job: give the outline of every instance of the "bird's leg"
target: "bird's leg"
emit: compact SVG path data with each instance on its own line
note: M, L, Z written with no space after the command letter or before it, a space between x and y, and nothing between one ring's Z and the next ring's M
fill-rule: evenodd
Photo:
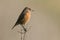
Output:
M19 31L18 32L21 33L21 40L25 40L26 32L29 31L29 29L31 29L32 26L30 26L29 28L25 28L26 29L26 31L22 29L21 29L21 32ZM28 29L28 30L27 30Z
M26 31L24 31L23 40L25 40L26 32L29 31L29 29L31 29L32 26L29 27L29 29L27 27L25 28L26 29ZM27 29L28 29L28 30Z
M23 28L23 32L24 30L23 35L23 40L25 40L25 38L27 30L24 26L22 26Z
M25 33L27 31L25 27L24 26L23 24L22 27Z
M32 26L31 25L28 29L26 26L26 30L29 31L30 30Z
M21 26L24 28L21 28L21 31L16 31L19 33L24 34L25 31L26 33L26 30L24 26Z
M22 28L21 31L17 31L21 34L21 40L25 40L26 30L25 32Z
M21 40L25 40L26 32L30 30L32 26L31 25L28 29L26 26L26 29L25 27L26 31L22 29L21 28L21 32L19 31L17 32L21 33Z

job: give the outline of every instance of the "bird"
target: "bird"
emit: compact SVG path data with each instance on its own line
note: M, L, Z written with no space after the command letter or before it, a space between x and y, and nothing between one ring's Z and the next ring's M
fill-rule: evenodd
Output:
M12 29L18 25L21 25L24 31L26 32L27 31L25 27L24 27L29 21L31 17L31 9L33 11L31 8L27 7L25 7L19 16L15 24L12 28Z

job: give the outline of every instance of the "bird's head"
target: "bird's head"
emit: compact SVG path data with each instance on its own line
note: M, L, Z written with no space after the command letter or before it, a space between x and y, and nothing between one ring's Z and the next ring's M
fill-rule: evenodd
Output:
M25 9L31 11L35 11L31 9L32 8L26 7L25 8Z

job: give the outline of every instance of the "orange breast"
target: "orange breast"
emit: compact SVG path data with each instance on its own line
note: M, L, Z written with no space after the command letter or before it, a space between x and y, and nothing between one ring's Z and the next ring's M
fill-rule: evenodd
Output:
M29 22L31 14L30 12L27 12L25 15L23 22L24 26L25 25Z

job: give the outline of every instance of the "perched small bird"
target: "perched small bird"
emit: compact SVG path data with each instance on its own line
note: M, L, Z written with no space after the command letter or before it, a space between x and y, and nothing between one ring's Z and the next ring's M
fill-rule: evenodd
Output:
M18 20L17 21L13 27L12 26L12 30L15 26L20 24L26 33L26 31L27 31L25 27L23 26L25 25L29 22L31 15L31 8L27 7L25 7L22 12L19 16Z

